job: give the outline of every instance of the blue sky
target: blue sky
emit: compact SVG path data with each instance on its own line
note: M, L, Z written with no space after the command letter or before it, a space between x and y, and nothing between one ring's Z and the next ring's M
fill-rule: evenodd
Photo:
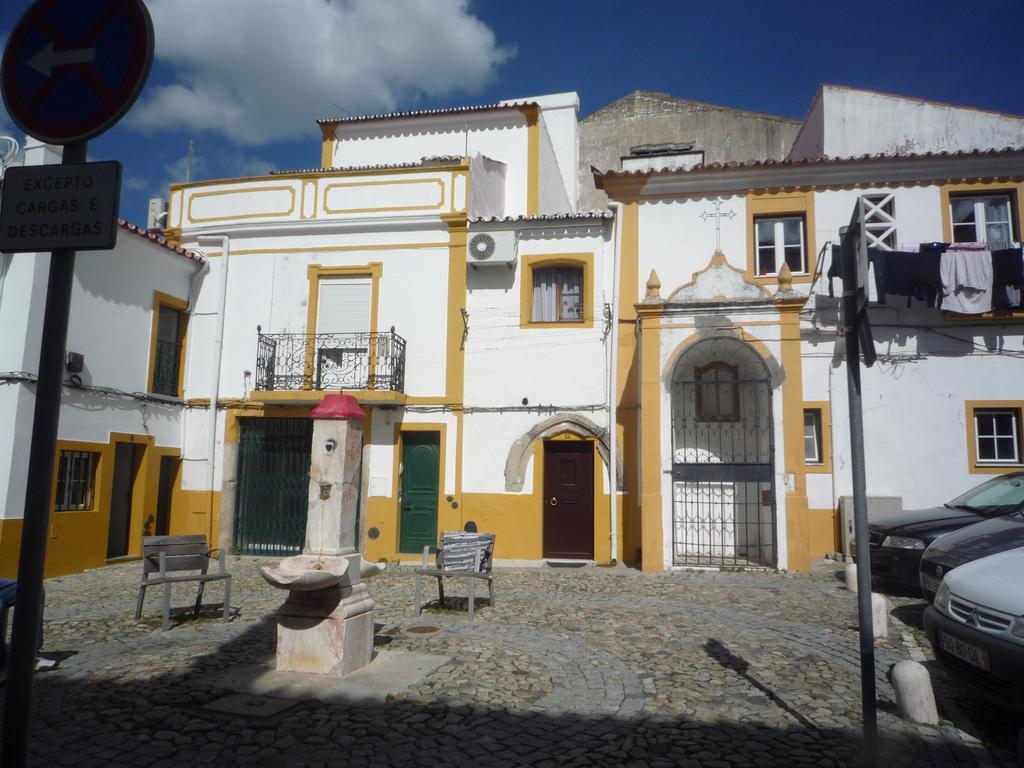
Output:
M580 93L581 117L636 89L657 90L688 98L802 119L819 83L838 83L1024 115L1024 94L1019 73L1024 4L1021 0L977 0L973 3L915 0L870 4L794 0L715 2L466 0L146 0L156 22L157 60L140 102L118 126L90 143L91 159L118 159L125 165L121 215L144 224L148 197L166 194L166 183L183 180L188 139L195 141L194 179L238 176L320 164L316 117L479 103L571 89ZM6 38L29 1L7 0L0 5L0 39ZM0 111L0 134L16 131Z

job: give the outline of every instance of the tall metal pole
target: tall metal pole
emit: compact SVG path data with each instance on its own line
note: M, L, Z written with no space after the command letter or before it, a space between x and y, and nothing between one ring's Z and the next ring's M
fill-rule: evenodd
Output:
M861 673L863 733L864 739L864 766L870 768L877 765L878 758L874 639L873 633L870 555L867 514L860 359L859 314L858 261L852 228L842 228L840 232L843 288L843 318L845 342L855 526Z
M38 630L42 617L43 578L52 492L66 342L76 251L71 248L51 252L36 389L25 506L18 567L16 607L8 665L8 675L4 703L3 736L0 764L5 768L21 768L25 763L35 656L39 639ZM65 145L62 160L63 165L82 163L87 160L87 141Z

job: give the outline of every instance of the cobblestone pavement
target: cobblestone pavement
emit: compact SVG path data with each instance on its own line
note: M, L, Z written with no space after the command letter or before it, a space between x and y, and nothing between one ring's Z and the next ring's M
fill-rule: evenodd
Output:
M413 617L413 574L409 568L392 568L369 583L377 605L378 647L439 655L446 661L415 685L380 703L355 706L310 698L271 718L226 716L202 708L227 694L224 671L268 663L275 651L273 612L283 597L258 576L261 559L232 557L234 621L219 622L219 587L210 586L202 618L193 622L188 608L191 585L177 587L174 629L159 631L158 595L151 595L142 624L132 620L139 565L125 564L47 581L46 652L62 659L57 669L37 674L30 751L35 765L107 766L248 765L538 765L692 766L702 768L858 765L860 749L860 688L855 596L842 589L834 564L818 563L812 574L694 572L648 575L616 568L498 570L494 608L483 599L473 622L467 621L464 597ZM962 694L932 661L919 630L920 601L896 596L889 636L877 646L882 766L1012 766L1017 722ZM910 726L896 718L885 673L893 662L915 656L932 668L944 721L939 728ZM438 626L429 634L409 633L410 626Z

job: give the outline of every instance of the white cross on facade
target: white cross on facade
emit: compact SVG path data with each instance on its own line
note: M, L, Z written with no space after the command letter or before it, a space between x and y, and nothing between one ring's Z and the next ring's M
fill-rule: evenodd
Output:
M720 209L721 203L724 202L721 198L717 197L714 199L715 213L705 211L700 214L700 218L704 220L714 217L716 220L716 251L721 251L720 240L720 224L721 218L725 217L732 219L737 214L731 210L723 212Z

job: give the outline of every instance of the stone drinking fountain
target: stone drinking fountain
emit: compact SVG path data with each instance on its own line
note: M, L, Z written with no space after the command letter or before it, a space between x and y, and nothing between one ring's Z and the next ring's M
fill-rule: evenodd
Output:
M374 633L374 603L363 580L380 572L383 568L365 561L357 550L356 531L358 491L361 467L363 412L353 396L329 393L310 413L314 420L307 524L303 554L283 559L277 568L262 567L262 575L272 586L289 591L287 600L278 610L276 669L280 671L312 673L342 677L366 666L372 658Z

